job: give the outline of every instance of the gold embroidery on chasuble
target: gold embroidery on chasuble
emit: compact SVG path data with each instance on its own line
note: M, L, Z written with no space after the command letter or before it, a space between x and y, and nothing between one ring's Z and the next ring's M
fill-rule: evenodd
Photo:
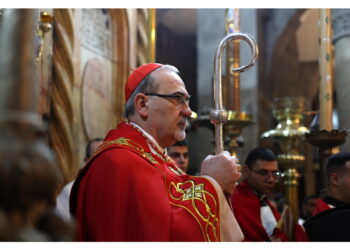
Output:
M178 183L170 182L169 187L169 194L172 204L186 209L196 220L200 226L205 241L220 241L219 222L219 207L216 200L214 195L205 189L205 183L196 184L194 180L186 180L188 181Z
M180 169L176 169L170 166L168 166L168 169L174 173L175 174L179 176L185 173Z
M143 147L139 144L129 139L124 137L121 137L117 139L112 141L105 141L98 149L95 153L96 154L97 154L102 151L108 147L112 145L118 145L125 146L133 150L133 151L138 153L138 154L144 158L148 159L150 162L154 164L155 163L159 164L159 162L153 157L152 153L146 152L145 152Z

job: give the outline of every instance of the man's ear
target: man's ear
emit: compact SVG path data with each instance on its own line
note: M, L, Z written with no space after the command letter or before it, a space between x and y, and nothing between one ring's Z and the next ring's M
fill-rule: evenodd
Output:
M329 181L331 186L338 187L339 183L339 178L337 174L335 173L331 173L329 176Z
M142 93L140 93L135 96L135 111L140 114L140 115L142 118L146 118L148 115L148 104L147 106L148 97Z

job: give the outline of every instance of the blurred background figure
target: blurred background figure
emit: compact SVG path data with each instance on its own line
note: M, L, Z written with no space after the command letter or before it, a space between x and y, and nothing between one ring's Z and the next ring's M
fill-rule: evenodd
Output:
M272 192L267 194L267 197L270 202L280 214L282 214L285 208L286 204L286 200L284 195L282 192L278 191L278 189L277 184Z
M75 180L73 180L66 185L56 199L56 210L57 212L64 220L69 221L71 220L71 216L69 210L69 200L71 189L73 185ZM103 138L94 138L89 141L86 147L84 160L85 162L86 163L97 149L103 142Z
M186 139L181 141L176 142L173 146L167 148L168 155L174 160L176 164L180 169L186 173L188 169L189 162L188 151L188 144Z
M312 214L316 207L318 196L316 195L311 195L306 197L305 197L302 203L302 206L300 218L298 220L299 225L303 225L305 221L311 218L312 216Z

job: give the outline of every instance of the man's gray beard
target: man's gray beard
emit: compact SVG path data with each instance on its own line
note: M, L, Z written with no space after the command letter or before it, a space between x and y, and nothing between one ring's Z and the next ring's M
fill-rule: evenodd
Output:
M185 139L186 135L186 131L184 129L181 133L181 136L177 136L176 140L179 141L181 141ZM180 137L182 138L179 138Z

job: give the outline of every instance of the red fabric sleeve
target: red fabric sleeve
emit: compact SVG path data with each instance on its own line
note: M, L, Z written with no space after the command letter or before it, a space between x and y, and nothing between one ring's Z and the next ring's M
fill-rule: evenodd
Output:
M254 194L252 190L248 185L246 181L244 181L237 186L232 197L232 205L234 213L239 224L243 232L244 236L244 241L271 241L265 230L261 222L260 213L260 202L258 197ZM295 241L308 241L307 235L300 225L296 225L295 232ZM288 237L282 230L275 229L273 233L274 237L279 239L282 241L289 241ZM280 219L280 215L276 209L268 202L268 203L272 210L277 221Z
M244 241L268 241L270 240L261 222L260 215L260 202L257 196L251 191L246 182L239 184L236 188L233 195L231 200L234 214L241 228L244 235Z

